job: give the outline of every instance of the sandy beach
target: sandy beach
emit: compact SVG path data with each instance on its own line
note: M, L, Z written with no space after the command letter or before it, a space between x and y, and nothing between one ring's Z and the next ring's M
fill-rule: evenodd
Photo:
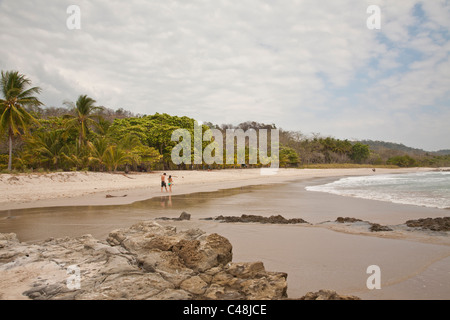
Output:
M233 261L262 261L268 270L286 272L288 276L288 294L292 299L312 290L331 289L343 294L356 295L364 299L450 299L450 244L448 234L406 231L403 227L394 227L394 232L370 233L365 226L330 223L340 216L348 216L386 225L397 226L409 219L449 216L448 210L427 208L339 196L318 192L303 191L295 196L300 199L292 199L288 189L291 184L299 189L315 183L319 184L346 176L415 172L434 170L425 168L405 169L377 169L375 173L370 169L280 169L277 175L263 176L255 169L211 171L167 171L167 175L175 176L175 184L170 199L165 191L161 194L159 172L145 174L63 173L0 176L1 207L4 211L0 217L0 232L6 232L5 227L16 228L20 241L33 241L53 237L77 236L88 233L99 239L104 239L109 231L143 220L152 220L162 216L173 218L186 210L193 215L190 221L157 221L163 225L171 225L180 230L199 228L209 233L217 233L229 239L233 246ZM300 217L308 221L308 225L269 225L238 223L228 224L203 219L223 214L239 216L243 213L264 215L280 214L287 218ZM379 265L382 271L382 290L368 290L366 286L367 275L366 270L369 265ZM7 278L0 287L4 298L8 296ZM23 214L19 209L36 208ZM216 190L223 190L219 195Z
M2 210L37 207L83 205L111 205L125 204L147 199L161 195L160 182L160 172L123 174L117 173L78 172L60 172L62 173L34 174L22 174L16 175L0 174L0 206ZM434 170L427 168L384 169L378 169L375 173L370 168L352 169L279 169L275 175L261 175L260 169L248 169L201 171L166 171L167 176L174 175L174 186L172 195L213 191L253 185L273 183L283 183L303 179L310 179L324 177L333 177L354 176L378 174L415 172ZM113 198L106 198L107 194L113 195Z

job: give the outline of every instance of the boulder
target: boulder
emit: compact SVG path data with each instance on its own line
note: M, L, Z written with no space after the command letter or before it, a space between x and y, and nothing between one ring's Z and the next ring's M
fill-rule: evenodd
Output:
M161 217L155 219L162 220L170 220L175 221L190 220L191 215L188 213L183 211L178 218L175 218Z
M98 240L89 235L73 238L48 239L34 244L20 243L14 234L0 234L0 242L3 247L0 253L0 296L5 299L21 295L25 298L40 300L47 299L103 300L138 299L280 299L286 298L287 282L285 273L267 272L261 262L247 263L232 263L232 245L227 239L217 234L207 234L198 228L180 232L172 227L164 227L153 221L144 221L125 229L112 230L105 241ZM79 287L69 286L68 279L77 277ZM19 274L21 286L12 286L17 280Z
M208 298L223 299L249 299L256 300L279 299L287 298L287 274L280 272L267 272L261 262L253 263L230 263L224 269L213 276L210 288L204 293Z
M371 223L371 225L369 229L372 232L389 231L393 231L393 229L389 228L389 227L374 223Z
M433 231L450 231L450 217L440 217L436 218L425 218L414 220L409 220L405 223L408 227L426 229Z
M182 260L186 267L193 269L195 271L203 272L211 268L221 265L223 265L231 261L232 257L232 247L229 241L225 238L217 234L212 234L207 236L203 236L197 240L182 239L172 248L172 252L176 253Z
M190 220L191 215L188 213L183 211L180 216L177 220Z
M320 290L317 292L308 292L307 294L300 298L300 300L360 300L360 298L356 296L348 295L341 295L332 290Z

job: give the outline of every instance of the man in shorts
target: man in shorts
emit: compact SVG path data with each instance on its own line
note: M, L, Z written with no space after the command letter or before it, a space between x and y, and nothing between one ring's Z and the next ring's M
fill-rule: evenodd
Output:
M166 177L166 173L163 173L161 176L161 192L163 192L163 188L165 188L166 192L168 192L166 183L165 179Z

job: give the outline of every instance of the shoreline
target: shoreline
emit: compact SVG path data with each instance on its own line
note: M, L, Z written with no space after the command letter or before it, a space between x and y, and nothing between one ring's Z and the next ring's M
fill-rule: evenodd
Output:
M261 185L283 183L318 178L333 178L337 179L349 176L364 176L386 174L424 172L436 170L435 168L411 168L379 169L375 172L368 168L358 168L354 169L280 169L276 175L262 176L259 169L231 169L207 171L166 171L168 175L176 177L172 193L161 192L159 184L160 180L159 176L162 171L157 171L150 173L132 173L127 175L119 173L71 172L40 174L26 174L17 176L6 174L0 174L0 194L7 196L0 200L1 210L8 210L32 208L89 205L89 206L130 204L139 201L147 200L162 195L176 195L215 191L255 185ZM107 194L114 197L106 198Z
M59 238L74 237L94 232L93 237L104 240L104 233L140 221L149 220L184 231L197 228L210 234L216 233L227 238L233 246L233 262L262 261L268 270L288 273L288 297L298 297L309 291L324 289L335 290L340 293L356 295L364 299L445 299L450 296L450 286L444 282L450 259L448 236L440 240L420 231L403 231L371 233L357 224L317 224L327 220L334 221L337 215L354 217L383 224L405 223L407 217L421 217L446 214L442 210L341 196L303 190L302 186L329 181L348 176L375 174L369 169L312 169L305 171L280 170L280 176L259 177L250 169L222 172L194 172L184 175L184 182L176 185L172 194L173 207L160 207L160 198L168 198L169 193L160 193L159 173L136 175L146 179L137 181L121 177L136 183L134 189L130 183L127 189L112 188L83 196L43 199L20 203L14 202L6 203L9 210L20 209L13 207L36 208L32 213L6 220L10 223L22 223L21 233L34 232L36 228L42 228L42 236ZM223 215L239 215L254 210L266 215L279 213L286 218L301 217L313 225L278 225L210 222L201 219L225 211ZM371 291L365 288L367 276L366 269L371 263L382 267L382 290ZM155 220L159 216L178 217L185 207L194 218L189 221L165 221ZM433 170L434 169L377 169L376 174L401 173ZM296 200L287 192L291 187L301 191ZM151 187L138 188L139 183L148 183L149 176L153 179ZM127 193L127 197L105 198L107 193L119 196ZM22 188L22 193L28 192L24 185L14 185ZM238 188L253 186L242 192ZM42 195L48 195L41 184ZM91 182L90 189L97 187ZM83 187L83 182L74 182ZM182 196L197 193L192 197ZM280 207L280 211L273 210Z

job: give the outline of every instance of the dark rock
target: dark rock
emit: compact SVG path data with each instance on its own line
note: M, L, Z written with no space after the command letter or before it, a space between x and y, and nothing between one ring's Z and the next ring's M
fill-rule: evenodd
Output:
M406 225L409 227L427 229L434 231L450 231L450 217L439 217L437 218L424 218L416 220L410 220L406 221Z
M336 220L336 222L341 223L347 223L364 222L369 224L370 225L369 230L372 232L389 231L393 231L392 229L386 226L382 226L382 225L376 223L372 223L367 221L364 221L360 219L348 217L338 217Z
M183 211L179 217L177 218L173 218L163 217L155 218L158 220L170 220L175 221L190 220L191 216L189 213Z
M190 220L191 215L188 213L183 211L180 216L177 220Z
M241 217L233 216L219 216L214 219L216 220L228 223L238 222L245 223L252 223L275 224L290 224L309 223L301 218L287 219L280 215L274 216L266 217L255 215L245 215L244 213Z
M351 223L363 221L363 220L355 218L345 217L346 218L342 217L338 217L336 220L336 222L341 223Z
M381 224L371 223L371 227L368 229L373 232L388 231L393 231L393 229L389 228L390 227L379 225Z

